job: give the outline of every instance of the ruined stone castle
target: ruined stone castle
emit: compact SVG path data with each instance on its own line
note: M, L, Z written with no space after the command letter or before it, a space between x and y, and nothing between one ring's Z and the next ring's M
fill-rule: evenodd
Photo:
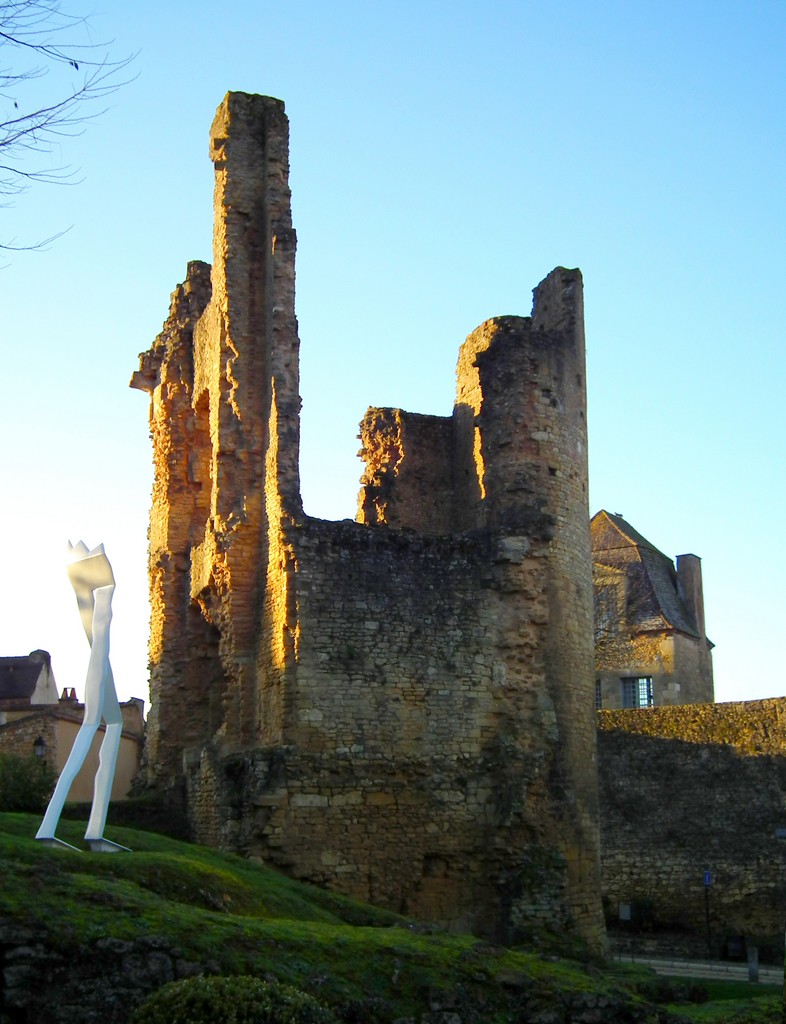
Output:
M215 173L214 265L191 263L159 337L141 359L131 385L148 391L155 471L150 531L151 697L145 778L152 787L182 785L195 838L271 861L300 878L451 927L507 938L539 930L571 928L597 949L602 945L595 745L592 576L588 516L582 280L578 270L555 269L535 290L532 316L488 319L459 349L455 409L449 418L370 408L360 426L364 469L357 522L325 522L303 514L299 482L298 334L294 308L295 248L288 182L288 124L281 101L233 92L219 106L209 137Z

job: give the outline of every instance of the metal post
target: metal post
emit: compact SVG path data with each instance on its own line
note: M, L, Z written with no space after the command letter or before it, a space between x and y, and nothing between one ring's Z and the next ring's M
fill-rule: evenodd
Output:
M747 946L747 953L748 977L749 982L759 982L759 965L758 948L755 946Z
M774 834L776 839L782 840L786 840L786 827L776 827ZM784 1022L786 1022L786 958L784 964L784 994L783 1017ZM785 934L785 945L786 943L786 932Z
M707 868L704 872L705 917L707 946L708 959L712 960L712 946L710 917L709 894L710 887L712 883L711 871Z

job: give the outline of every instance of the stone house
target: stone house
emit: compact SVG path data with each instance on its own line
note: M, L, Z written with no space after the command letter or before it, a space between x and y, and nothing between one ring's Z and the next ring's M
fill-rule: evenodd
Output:
M692 554L679 555L675 564L620 516L601 510L591 520L593 579L595 606L595 701L597 709L639 708L712 702L714 698L711 651L713 646L706 636L700 558Z
M57 703L58 692L51 664L51 658L48 652L43 650L36 650L25 656L0 657L0 724L5 724L4 716L6 712L37 705Z
M10 753L26 757L33 755L42 756L58 774L64 766L83 720L84 704L78 702L74 688L65 688L59 699L49 652L37 650L26 656L0 657L0 753ZM120 704L124 722L111 796L114 801L126 798L139 768L144 740L144 701L137 697ZM101 725L95 737L89 753L69 792L68 802L86 802L92 800L94 779L98 765L98 754L105 730Z

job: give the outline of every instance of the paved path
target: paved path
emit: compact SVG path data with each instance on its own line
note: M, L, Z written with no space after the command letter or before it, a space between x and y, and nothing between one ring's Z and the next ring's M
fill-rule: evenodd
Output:
M723 961L713 961L636 957L618 955L613 958L620 962L635 962L652 968L659 974L675 977L688 977L708 979L744 981L748 980L748 964ZM783 985L784 981L784 970L770 965L759 965L759 981L763 983Z

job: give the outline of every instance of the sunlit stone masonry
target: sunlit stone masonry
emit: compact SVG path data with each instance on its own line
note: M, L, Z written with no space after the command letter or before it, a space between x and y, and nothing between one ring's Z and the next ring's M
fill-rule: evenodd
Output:
M147 785L183 793L195 838L272 862L293 875L426 920L507 940L548 929L572 929L597 949L604 943L600 899L595 744L591 557L588 518L582 285L580 271L557 268L535 289L532 317L494 317L471 333L459 351L455 408L451 417L418 415L395 409L369 409L361 423L363 474L357 522L327 522L303 515L299 483L299 346L294 306L294 243L288 182L288 124L281 100L230 92L218 109L209 137L215 180L214 266L191 262L160 335L141 359L131 385L149 392L155 474L150 528L151 708L145 769Z

